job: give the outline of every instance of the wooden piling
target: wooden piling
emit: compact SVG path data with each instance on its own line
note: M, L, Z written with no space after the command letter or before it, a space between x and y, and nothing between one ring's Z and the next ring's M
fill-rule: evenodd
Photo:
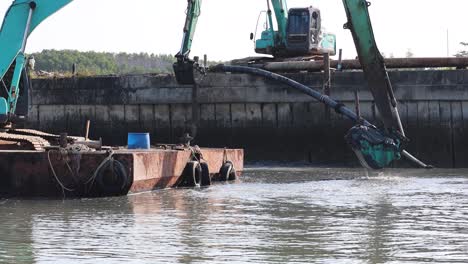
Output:
M331 92L331 78L330 61L330 57L329 53L324 53L323 56L324 63L324 67L323 72L324 70L323 83L323 94L330 96ZM330 118L330 108L327 106L325 106L325 116L328 121Z

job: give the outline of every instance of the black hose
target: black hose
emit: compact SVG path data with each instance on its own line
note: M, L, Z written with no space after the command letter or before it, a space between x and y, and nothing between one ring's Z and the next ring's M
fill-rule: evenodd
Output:
M243 73L257 75L283 83L304 93L312 97L330 107L334 109L338 113L343 115L355 122L363 122L364 125L368 126L372 126L372 124L366 120L360 118L351 110L341 103L337 101L326 95L324 95L317 91L298 82L284 76L271 72L261 69L243 66L218 65L213 69L216 70L226 72Z

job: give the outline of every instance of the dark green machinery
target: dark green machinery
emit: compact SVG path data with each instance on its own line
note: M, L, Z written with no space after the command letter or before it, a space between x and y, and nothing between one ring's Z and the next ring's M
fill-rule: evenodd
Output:
M321 14L319 9L313 7L301 8L293 8L288 11L286 0L271 0L267 0L268 11L267 12L267 27L261 34L261 38L256 40L255 49L257 53L273 55L275 57L294 57L314 55L323 55L323 53L328 53L332 55L336 54L336 35L323 32L321 25ZM189 56L197 24L201 11L202 0L187 0L188 4L186 12L186 19L183 31L183 39L181 49L176 55L177 61L173 67L178 82L182 84L194 84L196 73L204 73L204 68L200 66L196 57L192 60ZM270 1L273 7L278 27L276 31L273 26L273 15L270 5ZM251 39L253 40L255 36L252 32Z
M261 38L255 41L255 49L256 53L273 55L275 57L292 57L296 56L321 55L326 52L332 55L336 55L336 36L322 31L321 18L321 13L319 9L311 6L304 8L292 8L288 10L286 0L271 0L278 27L276 31L273 27L273 15L270 6L270 1L267 1L268 10L267 12L266 29L261 32ZM255 35L251 35L252 40Z
M345 137L346 141L355 153L360 162L364 167L374 169L381 169L389 166L396 160L400 160L402 155L403 149L402 143L404 140L395 133L386 133L385 131L378 129L374 126L370 125L361 124L355 126L350 129Z
M430 167L415 158L404 150L403 144L408 141L403 128L397 106L397 101L395 97L391 82L385 65L385 61L378 48L375 39L368 9L371 4L365 0L343 0L343 4L347 15L348 21L343 27L351 31L360 62L367 82L375 101L376 106L384 125L383 129L378 130L372 127L364 126L359 124L351 129L346 136L346 140L358 157L362 165L368 167L377 169L387 167L394 161L399 159L404 156L424 167Z

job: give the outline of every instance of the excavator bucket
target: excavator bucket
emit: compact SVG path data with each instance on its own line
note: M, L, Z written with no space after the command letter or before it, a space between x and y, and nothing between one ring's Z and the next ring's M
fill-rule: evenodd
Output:
M392 135L386 135L380 130L373 126L357 125L350 129L345 138L347 142L355 153L359 160L362 166L371 169L382 169L389 166L393 162L400 159L403 150L400 139Z
M176 79L179 84L187 85L191 85L195 84L195 62L190 60L185 60L183 61L178 61L173 64L173 67Z

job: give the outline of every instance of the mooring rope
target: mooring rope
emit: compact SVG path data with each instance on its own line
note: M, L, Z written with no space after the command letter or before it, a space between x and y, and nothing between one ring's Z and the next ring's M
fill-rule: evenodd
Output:
M52 163L51 156L51 152L55 152L63 157L62 158L62 159L68 170L75 181L76 182L77 182L75 173L70 165L69 161L67 159L68 155L71 154L78 154L82 152L86 152L91 151L91 149L85 145L77 144L73 145L72 145L65 148L60 148L57 150L49 150L47 153L48 160L49 166L56 181L59 185L61 187L64 198L66 196L65 191L71 192L75 192L77 190L76 189L65 186L65 184L60 180Z
M91 183L91 185L93 185L96 178L97 178L98 174L99 171L105 166L107 162L111 161L113 158L114 152L111 148L108 152L108 157L105 158L96 169L91 177L85 183L85 185L87 185Z
M53 150L49 150L47 153L49 165L55 179L59 185L62 189L63 196L65 197L65 191L72 192L76 191L75 190L75 189L68 188L62 183L57 175L52 163L50 156L50 154L52 151ZM72 173L71 167L68 164L68 162L66 162L67 166ZM62 152L57 152L60 153Z

